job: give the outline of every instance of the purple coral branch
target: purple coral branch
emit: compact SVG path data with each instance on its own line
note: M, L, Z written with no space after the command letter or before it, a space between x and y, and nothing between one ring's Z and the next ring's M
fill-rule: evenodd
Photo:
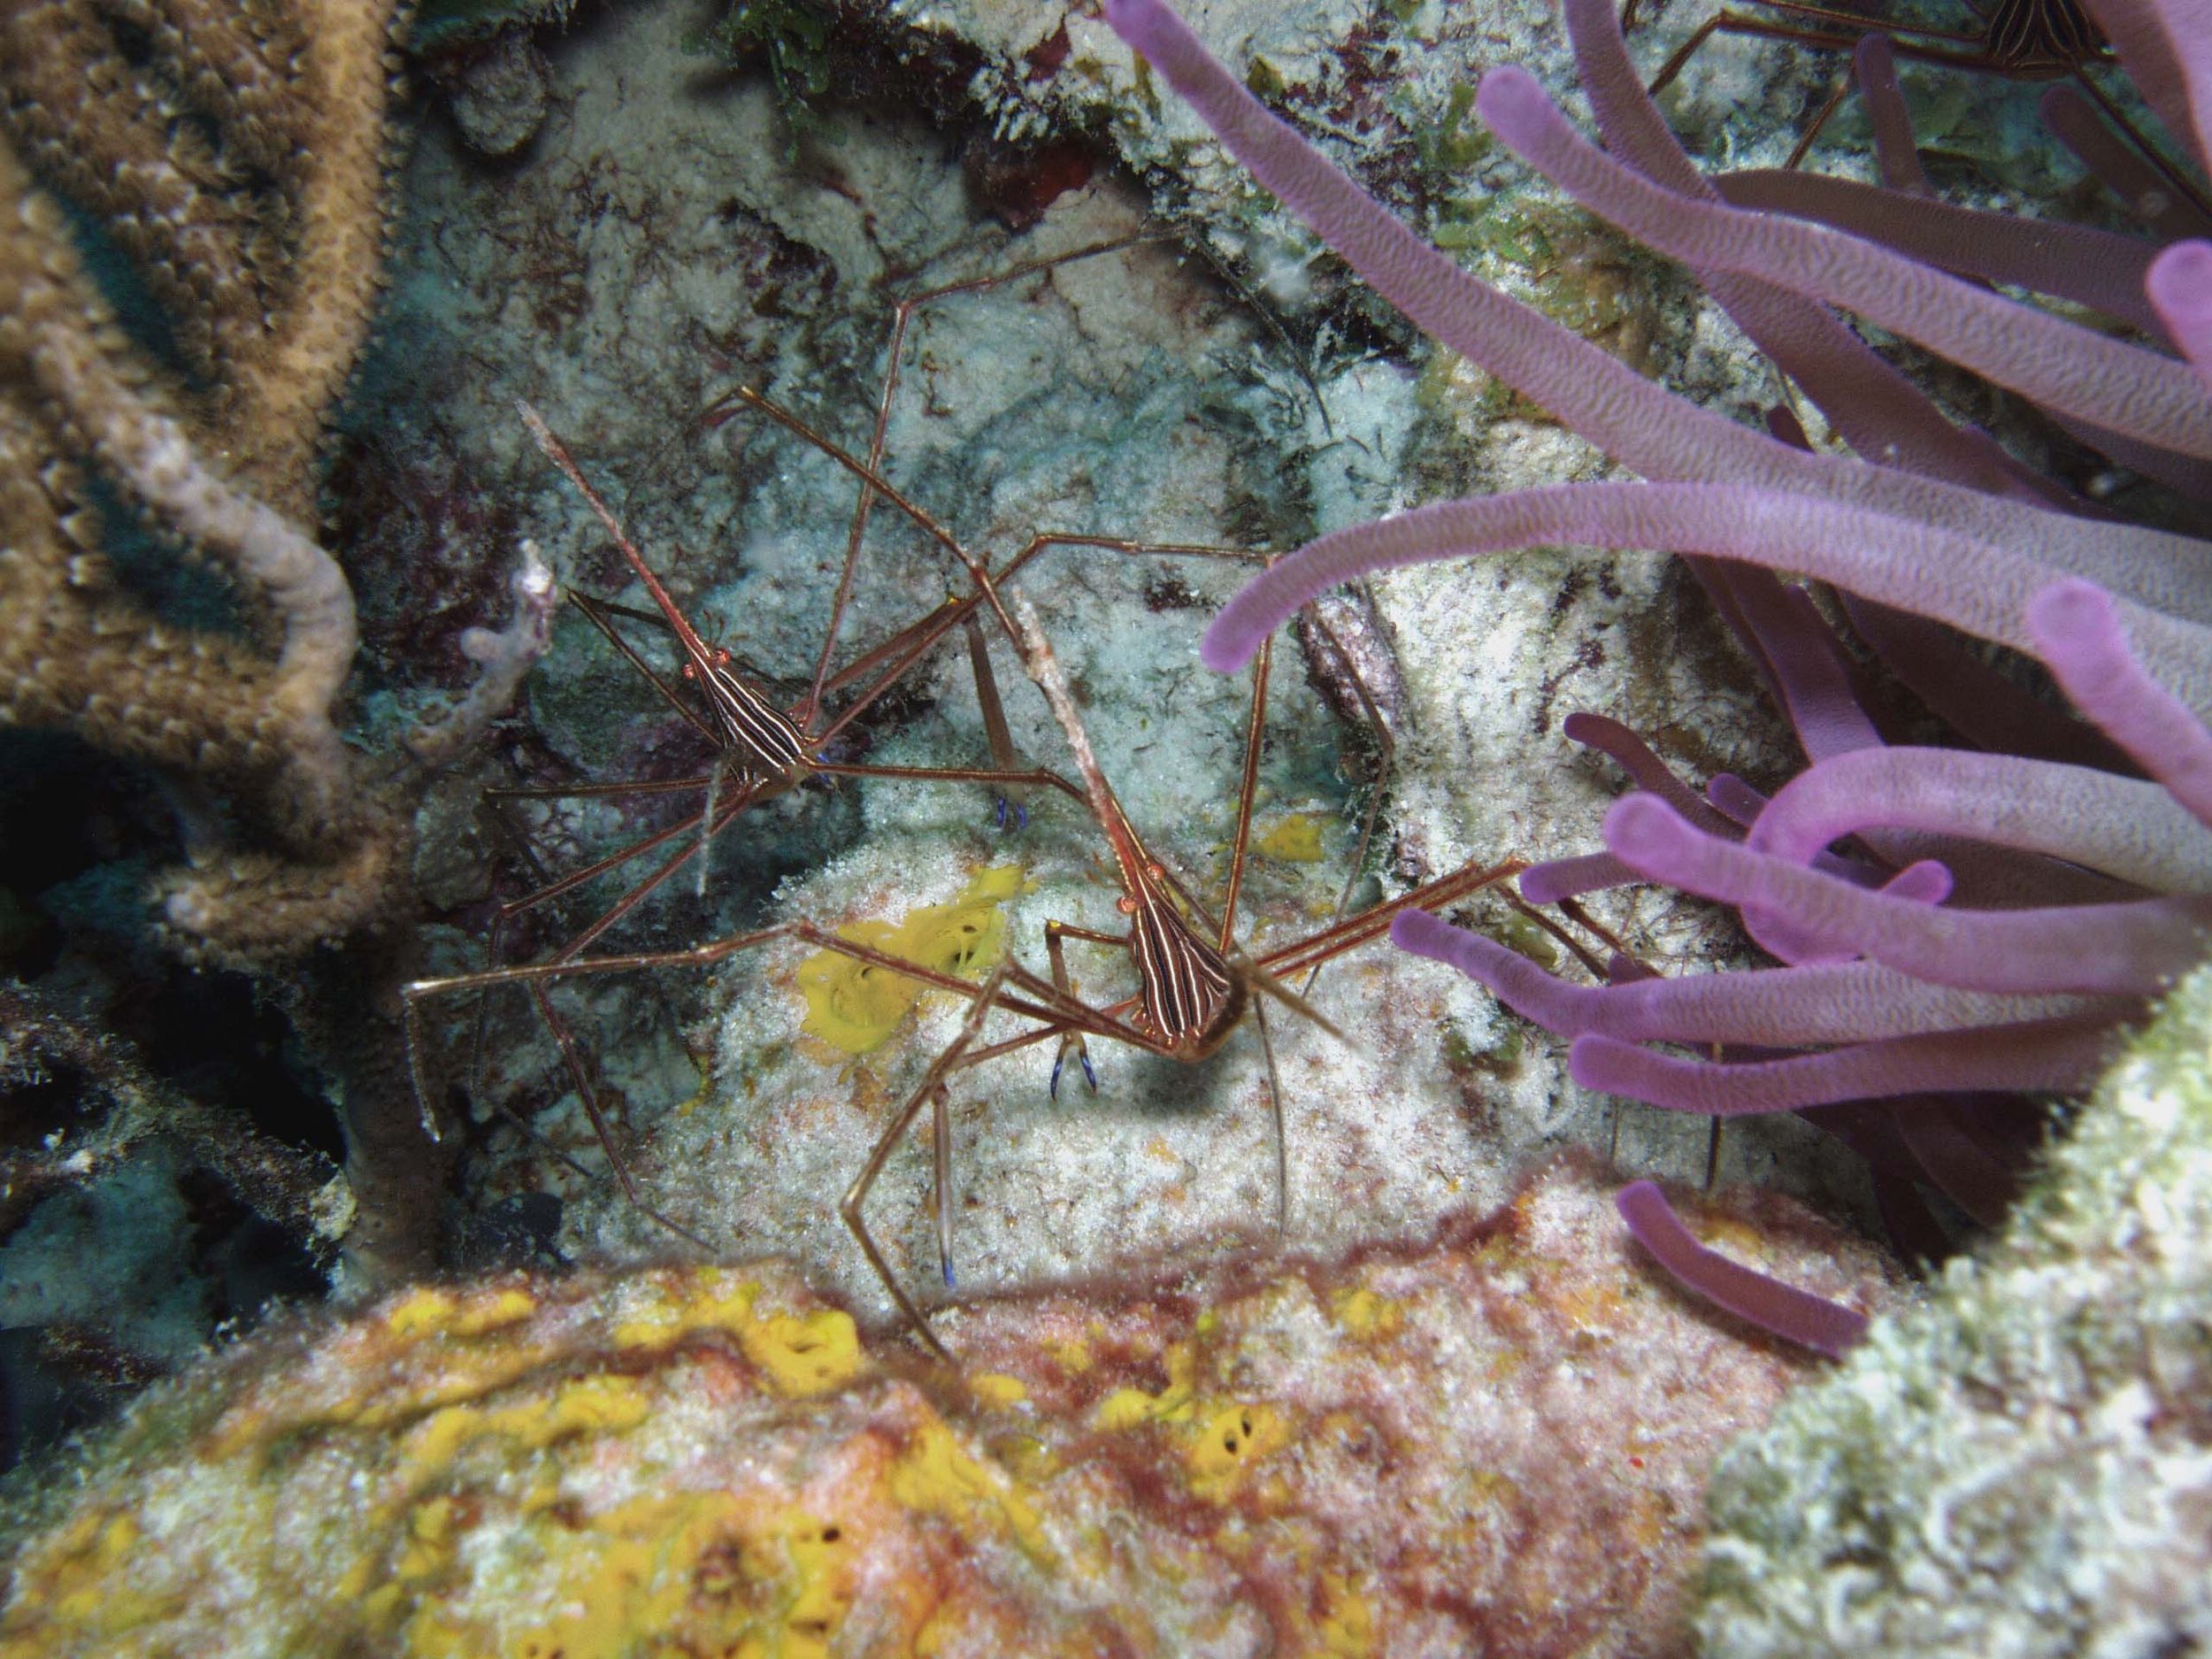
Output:
M2062 713L1978 657L1947 629L1924 618L1860 599L1846 591L1839 596L1852 625L1893 676L1962 737L1982 748L2122 772L2131 770L2124 756L2101 734Z
M2208 219L2194 204L2176 193L2169 179L2104 119L2094 104L2073 87L2061 85L2046 91L2038 107L2044 125L2075 157L2160 242L2205 234Z
M2192 241L2170 245L2151 262L2144 277L2146 294L2166 334L2177 343L2206 391L2212 391L2212 242Z
M1709 802L1740 829L1748 830L1764 810L1769 799L1734 773L1722 772L1709 780L1705 795Z
M1523 896L1531 903L1548 906L1580 895L1640 883L1642 876L1609 853L1594 853L1547 861L1532 866L1519 876L1517 885Z
M1983 993L1928 984L1889 967L1862 962L1644 979L1598 988L1571 984L1494 941L1423 912L1409 910L1394 920L1391 937L1401 948L1452 966L1486 987L1517 1012L1564 1036L1601 1035L1625 1041L1747 1044L1765 1048L1796 1048L1822 1043L1868 1041L2042 1019L2095 1016L2108 1021L2140 1008L2140 999Z
M1609 851L1540 862L1525 870L1517 882L1523 897L1534 905L1554 904L1584 894L1640 883L1647 878ZM1939 904L1951 896L1955 883L1949 866L1936 859L1921 859L1893 873L1874 866L1854 864L1832 855L1821 854L1813 867L1855 886L1875 887L1893 898L1924 904ZM1803 960L1822 953L1815 942L1807 941L1799 948L1769 946L1791 961ZM1779 937L1779 932L1770 919L1767 930Z
M1702 1297L1772 1333L1835 1358L1863 1339L1869 1321L1855 1310L1801 1290L1733 1261L1695 1241L1655 1184L1640 1180L1624 1188L1616 1197L1617 1208L1634 1237L1676 1280Z
M2212 6L2204 0L2087 0L2088 9L2119 56L2135 88L2170 134L2186 142L2193 136L2199 164L2212 161L2212 55L2203 45L2212 42Z
M1854 48L1854 73L1870 127L1879 174L1886 188L1932 203L1933 191L1919 155L1916 141L1896 71L1895 58L1886 35L1869 31Z
M1881 739L1855 691L1834 638L1803 590L1781 582L1770 571L1693 557L1686 561L1747 646L1759 656L1773 699L1781 707L1808 757L1814 760L1880 742Z
M1736 273L1699 267L1699 279L1761 349L1818 404L1838 434L1863 457L1998 494L2040 495L2008 457L1954 428L1921 389L1875 353L1825 308L1785 288ZM1628 56L1613 0L1567 0L1565 13L1582 82L1609 149L1660 188L1717 204L1722 200L1665 125Z
M1963 207L1831 175L1776 169L1724 173L1714 180L1724 200L1740 210L1786 214L1879 242L1899 253L1957 274L2013 285L2086 305L2155 336L2172 338L2143 294L2143 277L2158 249L2149 242L2103 231Z
M2021 1186L2019 1164L1995 1154L1960 1122L1963 1111L1946 1098L1932 1102L1929 1110L1897 1111L1893 1115L1899 1135L1924 1174L1981 1225L1995 1225L2002 1220Z
M1640 787L1668 801L1687 819L1713 833L1724 833L1729 828L1724 818L1700 799L1694 790L1677 778L1643 739L1620 721L1579 710L1563 721L1563 733L1570 741L1601 751L1620 766Z
M1860 750L1818 764L1790 780L1771 800L1745 842L1751 849L1805 864L1842 836L1877 826L1962 837L2070 860L2139 887L2164 890L2212 890L2212 840L2159 785L2042 761L1952 749L1893 748Z
M1878 887L1893 897L1930 904L1941 903L1953 895L1956 879L1947 864L1935 858L1917 858L1901 869L1854 862L1830 852L1817 852L1810 859L1811 866L1859 886ZM1708 781L1707 795L1710 803L1738 827L1747 832L1755 826L1770 801L1736 775L1723 772Z

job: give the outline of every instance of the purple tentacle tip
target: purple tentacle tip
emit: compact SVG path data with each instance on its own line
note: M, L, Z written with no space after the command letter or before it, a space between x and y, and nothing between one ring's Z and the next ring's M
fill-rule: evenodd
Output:
M1697 1242L1678 1217L1656 1185L1642 1180L1624 1187L1616 1198L1617 1208L1634 1237L1682 1286L1780 1337L1837 1358L1862 1340L1869 1325L1865 1317L1853 1310L1795 1287L1733 1261Z
M1201 662L1210 671L1226 674L1241 669L1256 651L1257 641L1246 618L1256 607L1242 603L1250 590L1249 587L1218 614L1204 633L1200 648Z
M1392 920L1390 933L1392 942L1398 947L1441 960L1447 935L1456 931L1436 917L1418 909L1400 911Z
M2185 240L2165 248L2151 263L2145 275L2145 292L2176 342L2200 368L2212 343L2212 242Z
M2202 822L2212 824L2212 735L2186 704L2155 682L2132 654L2116 606L2108 591L2077 578L2055 582L2039 592L2026 607L2027 624L2047 665L2069 695Z
M1477 89L1476 110L1486 124L1503 134L1553 108L1540 85L1529 72L1514 64L1494 67L1482 76Z
M2050 645L2093 640L2102 641L2115 637L2118 627L2109 595L2095 584L2080 579L2066 579L2050 584L2031 599L2027 612L2030 626L2047 652Z

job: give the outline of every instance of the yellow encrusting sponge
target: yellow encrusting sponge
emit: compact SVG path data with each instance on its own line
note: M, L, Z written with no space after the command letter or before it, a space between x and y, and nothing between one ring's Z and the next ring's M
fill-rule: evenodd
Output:
M1022 872L1011 864L985 867L953 901L913 910L897 923L866 918L839 929L841 937L933 972L972 978L994 965L1003 949L1004 918L999 905L1022 887ZM856 1056L872 1052L889 1039L929 987L922 981L829 949L810 955L798 970L797 981L808 1005L802 1029L845 1054Z

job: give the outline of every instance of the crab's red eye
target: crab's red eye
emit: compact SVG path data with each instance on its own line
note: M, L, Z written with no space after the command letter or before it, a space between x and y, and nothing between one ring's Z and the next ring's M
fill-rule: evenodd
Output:
M692 663L687 662L680 667L680 677L687 680L695 678L695 668Z
M1118 901L1118 907L1122 914L1133 914L1138 908L1138 902L1133 896L1125 895Z
M718 667L726 667L732 660L731 654L725 649L717 649L713 654L713 663Z

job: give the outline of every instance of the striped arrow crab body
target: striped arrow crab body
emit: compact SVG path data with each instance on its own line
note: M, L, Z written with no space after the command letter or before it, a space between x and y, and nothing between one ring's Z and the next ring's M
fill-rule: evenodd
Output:
M703 707L704 718L677 697L614 628L610 618L618 608L574 595L584 613L716 747L712 770L703 778L682 780L704 788L704 804L682 820L544 886L503 908L493 929L495 952L501 924L673 842L675 851L544 960L548 965L576 961L613 926L688 864L697 864L701 896L705 894L708 848L748 808L781 795L817 775L890 777L981 783L1001 789L1072 786L1045 769L1018 766L1002 747L995 767L879 767L830 761L825 753L846 726L966 618L973 607L950 603L899 633L838 676L826 675L827 649L815 689L795 714L779 708L764 688L738 670L729 650L705 641L626 534L616 515L535 411L524 403L518 411L537 444L584 497L659 611L682 656L678 675ZM455 991L516 983L525 987L556 1046L592 1130L628 1201L669 1232L706 1248L697 1233L645 1202L616 1143L580 1042L549 999L547 979L496 966L480 974L416 982L403 988L410 1068L426 1124L435 1133L435 1116L424 1069L420 1004ZM841 717L819 731L810 731L824 685L833 688L868 673L874 676ZM619 784L576 790L511 791L509 795L626 793ZM979 697L994 705L996 691L979 679Z
M948 576L981 573L964 545L912 505L879 471L910 326L925 305L1102 255L1147 239L1121 237L987 276L913 294L897 305L873 431L864 457L849 451L753 388L741 387L715 400L689 425L703 434L748 414L779 424L847 469L860 485L826 631L809 680L796 697L781 699L695 626L561 439L526 404L519 415L537 446L581 497L655 609L645 612L572 591L578 610L712 749L704 774L647 784L617 782L492 790L494 803L695 794L700 803L664 826L548 880L501 907L492 923L489 970L415 983L406 992L410 1063L427 1123L438 1117L425 1064L424 1009L455 993L515 985L528 993L601 1148L629 1202L671 1231L699 1243L694 1233L644 1202L602 1107L588 1055L548 994L557 975L533 972L577 962L681 872L691 872L704 900L710 848L749 811L818 778L974 783L998 792L1001 813L1034 790L1056 790L1080 801L1081 790L1048 769L1025 764L1016 753L992 677L977 613L997 604L987 583L942 604L833 672L837 642L860 570L863 540L874 506L887 501L919 526L951 563ZM991 764L976 767L860 764L843 755L854 725L957 630L964 630ZM499 941L511 923L657 857L595 917L532 964L502 964ZM618 618L655 624L673 642L678 665L673 676L657 667L616 624ZM1008 573L1054 547L1137 548L1112 537L1035 535L1006 567ZM485 1025L480 1001L474 1071L482 1078Z
M665 619L682 653L681 679L698 689L713 722L723 757L752 783L795 782L810 772L813 757L806 734L756 686L734 671L730 652L707 644L622 529L621 525L534 409L519 403L518 411L536 443L586 498Z
M1121 936L1053 921L1047 924L1050 981L1015 964L1002 964L981 990L964 987L972 1006L961 1030L895 1113L840 1205L840 1213L884 1287L923 1345L941 1361L952 1362L920 1306L902 1284L865 1223L864 1204L889 1156L926 1107L932 1110L940 1271L952 1287L952 1179L947 1084L954 1073L1056 1038L1062 1047L1051 1075L1056 1091L1068 1052L1077 1052L1094 1093L1098 1087L1086 1039L1103 1038L1194 1066L1211 1059L1249 1017L1263 1051L1271 1118L1277 1232L1289 1227L1290 1197L1284 1091L1263 1009L1267 1000L1284 1005L1341 1043L1351 1041L1283 981L1299 973L1310 977L1330 959L1383 935L1397 915L1411 908L1440 911L1462 904L1525 867L1520 860L1471 861L1443 878L1348 917L1340 913L1317 933L1254 955L1236 942L1237 907L1248 854L1269 675L1267 646L1256 657L1251 709L1226 895L1218 918L1209 918L1184 883L1146 848L1100 766L1071 693L1030 602L1018 595L1009 609L988 576L979 578L1063 730L1122 891L1116 906L1130 925ZM1071 939L1125 949L1139 981L1136 995L1101 1007L1086 1004L1073 995L1063 944ZM995 1003L1033 1022L1030 1029L990 1043L982 1041L983 1025ZM1576 941L1548 918L1540 920L1573 949Z

